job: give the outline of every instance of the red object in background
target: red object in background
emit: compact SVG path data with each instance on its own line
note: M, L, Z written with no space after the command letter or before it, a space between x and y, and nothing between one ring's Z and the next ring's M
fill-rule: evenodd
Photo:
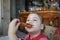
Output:
M55 29L54 35L59 34L60 34L60 28L56 28L56 31Z

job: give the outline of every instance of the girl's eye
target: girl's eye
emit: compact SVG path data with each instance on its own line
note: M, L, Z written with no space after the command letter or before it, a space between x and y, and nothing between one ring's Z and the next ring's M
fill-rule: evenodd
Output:
M29 21L28 19L27 21Z
M33 20L36 21L38 20Z

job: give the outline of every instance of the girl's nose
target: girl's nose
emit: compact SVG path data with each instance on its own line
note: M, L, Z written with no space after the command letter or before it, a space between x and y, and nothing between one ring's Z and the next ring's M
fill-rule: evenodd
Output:
M29 24L32 24L32 21L29 21Z

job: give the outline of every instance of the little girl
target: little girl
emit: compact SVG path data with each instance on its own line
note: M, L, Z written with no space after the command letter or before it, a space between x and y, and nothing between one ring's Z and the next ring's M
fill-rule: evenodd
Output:
M42 17L36 13L30 13L28 16L27 21L26 19L26 23L28 23L32 25L32 27L30 28L25 27L25 29L28 33L25 38L25 40L48 40L48 38L44 35L43 34L41 31L44 27L42 23ZM17 39L16 32L17 30L19 25L20 25L20 20L19 19L15 19L9 24L8 37L9 35L9 40L22 40L18 38ZM16 24L17 21L19 21L19 23Z

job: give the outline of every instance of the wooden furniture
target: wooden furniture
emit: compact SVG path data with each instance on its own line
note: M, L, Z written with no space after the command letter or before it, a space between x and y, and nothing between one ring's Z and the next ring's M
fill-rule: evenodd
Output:
M32 11L35 12L39 13L42 17L43 19L43 23L46 25L52 25L56 27L60 27L60 12L58 11ZM20 15L19 17L21 18L21 20L25 22L28 15L29 14L31 13L29 12L19 12L19 16ZM50 24L51 23L53 24Z

